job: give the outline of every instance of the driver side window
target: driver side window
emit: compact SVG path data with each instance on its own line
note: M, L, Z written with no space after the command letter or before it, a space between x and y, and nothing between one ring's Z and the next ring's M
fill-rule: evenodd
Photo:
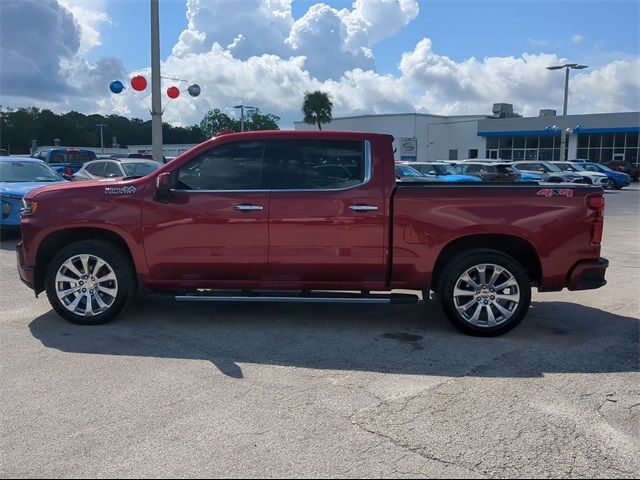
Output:
M252 141L246 141L221 145L203 154L180 168L178 172L176 189L181 190L210 190L214 191L235 190L261 190L263 163L263 154L264 146L262 142Z

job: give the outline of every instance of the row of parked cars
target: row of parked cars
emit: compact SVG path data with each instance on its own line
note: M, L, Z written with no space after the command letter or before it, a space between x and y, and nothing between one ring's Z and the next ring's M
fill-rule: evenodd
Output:
M632 178L627 174L622 172L617 172L604 165L581 160L567 161L520 161L512 162L500 160L485 160L471 159L460 161L406 162L396 162L396 177L405 181L468 182L497 182L532 181L554 183L588 184L601 187L605 189L619 189L629 185Z
M43 186L72 181L97 180L105 178L128 177L142 177L159 168L162 164L149 159L142 154L132 154L126 157L98 157L93 151L73 148L56 148L36 152L32 157L10 156L0 156L0 200L2 211L0 218L0 228L17 228L20 224L20 213L22 209L22 199L30 191Z

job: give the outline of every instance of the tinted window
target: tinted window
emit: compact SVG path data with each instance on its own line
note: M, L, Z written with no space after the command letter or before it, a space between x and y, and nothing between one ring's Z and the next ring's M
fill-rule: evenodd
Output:
M265 141L265 174L263 184L264 188L275 189L287 189L300 190L345 188L357 185L364 181L365 171L363 148L363 142L344 141L285 140Z
M461 169L465 172L478 172L481 170L482 166L481 165L477 165L473 164L475 165L463 165Z
M256 190L262 188L263 154L264 147L262 142L237 142L216 147L198 157L181 168L178 172L177 189L208 190Z
M49 163L60 163L83 164L97 158L93 152L81 152L73 151L69 152L61 151L54 151L51 155Z
M105 162L97 162L87 166L86 169L90 174L98 176L104 176L105 164Z
M505 174L514 174L515 172L513 168L509 166L500 165L496 167L494 171L497 171L498 173Z
M118 177L123 175L119 166L119 165L114 162L107 162L106 169L104 176L107 177Z

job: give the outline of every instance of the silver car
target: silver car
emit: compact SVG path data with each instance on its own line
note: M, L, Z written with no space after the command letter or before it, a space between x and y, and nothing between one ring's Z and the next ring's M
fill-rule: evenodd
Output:
M141 177L149 174L163 165L161 163L151 160L132 158L111 158L109 159L100 159L85 163L81 169L73 176L72 181L95 180L104 178L127 177Z
M566 172L572 172L580 175L585 179L586 183L606 189L611 189L614 187L613 183L606 174L598 172L594 172L587 170L583 167L573 162L567 161L563 162L555 161L550 163Z
M573 172L560 170L561 169L549 162L543 161L519 161L512 163L512 166L521 172L527 172L541 175L545 182L556 183L586 183L586 182L582 175Z

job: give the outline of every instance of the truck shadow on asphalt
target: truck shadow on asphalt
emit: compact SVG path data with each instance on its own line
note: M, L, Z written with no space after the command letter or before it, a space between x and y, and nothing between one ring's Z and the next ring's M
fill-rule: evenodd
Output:
M245 363L325 370L360 371L417 375L499 377L538 377L548 373L602 373L639 371L640 320L576 304L560 302L534 302L528 316L517 329L500 338L476 338L462 335L448 323L437 303L388 306L281 304L207 304L187 305L164 301L152 301L132 307L112 324L88 327L72 325L51 311L34 320L29 326L32 334L46 347L69 353L204 360L211 362L225 375L239 379L244 377L241 364Z

